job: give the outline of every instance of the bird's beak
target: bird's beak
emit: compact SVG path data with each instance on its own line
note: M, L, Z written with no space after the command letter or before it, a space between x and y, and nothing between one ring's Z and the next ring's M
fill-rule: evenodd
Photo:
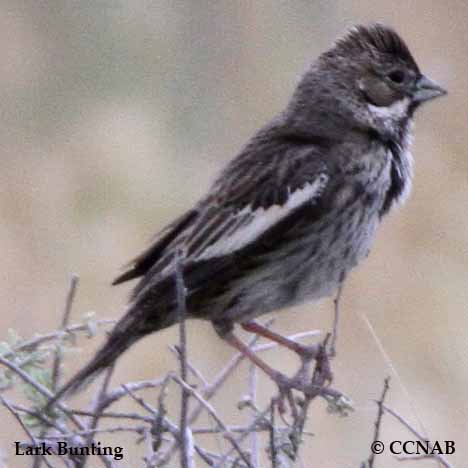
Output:
M447 94L447 91L439 85L434 81L427 77L422 75L416 83L416 86L413 95L413 100L418 103L421 103Z

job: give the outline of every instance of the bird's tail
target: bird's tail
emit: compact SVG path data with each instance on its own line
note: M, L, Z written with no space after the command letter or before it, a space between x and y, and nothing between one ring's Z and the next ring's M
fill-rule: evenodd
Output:
M85 388L103 371L114 363L118 357L136 341L140 338L129 333L127 336L120 334L116 336L112 334L104 345L96 354L89 363L75 374L54 396L48 403L46 409L50 409L54 404L65 396L70 396Z
M56 402L65 396L69 396L83 389L89 384L102 372L113 364L122 353L123 353L138 340L149 333L153 332L171 325L171 323L161 323L156 325L153 320L152 329L142 327L144 322L139 315L138 310L134 310L130 309L120 320L116 325L109 336L107 341L86 366L79 371L49 400L45 409L46 412L52 408Z

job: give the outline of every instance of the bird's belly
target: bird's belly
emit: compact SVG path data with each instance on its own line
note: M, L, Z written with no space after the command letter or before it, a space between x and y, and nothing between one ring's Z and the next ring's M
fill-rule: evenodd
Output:
M311 249L308 257L297 260L296 268L290 270L290 278L286 287L291 287L291 305L315 300L332 295L347 276L348 272L367 256L378 224L378 214L351 214L347 217L343 217L342 225L333 223L325 228L323 234L311 234L309 241L311 246L319 244L320 249Z
M332 295L351 269L361 260L367 256L379 219L377 210L357 210L352 207L336 213L331 213L312 229L280 249L273 251L263 266L252 273L247 283L242 284L243 292L236 308L229 314L234 321L247 320L274 310L316 300Z

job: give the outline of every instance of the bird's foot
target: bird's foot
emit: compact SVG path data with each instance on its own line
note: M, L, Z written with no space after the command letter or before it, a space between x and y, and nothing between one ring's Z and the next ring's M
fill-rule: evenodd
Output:
M270 375L271 378L278 387L278 394L273 400L276 405L281 416L284 420L284 416L287 412L286 405L286 401L289 406L292 416L294 420L297 418L298 412L296 403L294 397L293 390L297 388L297 383L296 379L292 379L288 377L284 374L280 372L276 372Z

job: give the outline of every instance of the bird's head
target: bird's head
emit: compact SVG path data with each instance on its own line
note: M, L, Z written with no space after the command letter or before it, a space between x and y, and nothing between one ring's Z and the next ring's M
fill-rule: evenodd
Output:
M373 130L386 137L396 137L407 125L416 110L422 103L446 94L445 90L432 80L423 75L405 43L393 29L379 24L373 24L369 26L356 26L336 42L332 48L321 55L306 73L299 84L290 105L294 110L290 115L296 114L301 127L311 124L320 127L325 124L325 131L331 130L332 124L336 129L341 127L344 132L351 127Z

